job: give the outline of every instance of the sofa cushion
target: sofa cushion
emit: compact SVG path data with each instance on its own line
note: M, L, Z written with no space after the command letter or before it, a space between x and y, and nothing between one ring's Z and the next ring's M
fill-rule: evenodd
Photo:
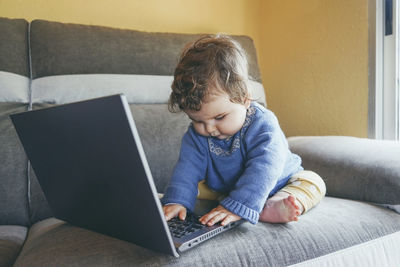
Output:
M178 158L181 143L181 139L188 127L190 122L187 116L183 113L172 114L168 110L166 104L155 104L149 105L145 104L135 105L130 106L139 134L158 192L163 192L172 174L173 168ZM30 201L31 221L36 222L52 216L51 210L41 189L34 172L30 171L30 178L31 189L30 193L31 197ZM48 104L42 104L40 105L34 105L34 109L52 106Z
M129 243L73 226L54 219L49 219L38 223L31 228L25 245L15 265L16 266L66 266L70 265L83 266L134 266L138 265L155 266L250 266L286 266L331 253L400 231L400 215L389 210L374 205L356 201L326 197L318 206L300 217L299 221L285 224L276 224L260 223L253 225L247 223L209 240L198 246L184 253L178 258L154 252ZM339 212L341 216L334 216Z
M200 37L200 34L153 33L104 27L62 23L39 20L33 20L31 25L32 72L34 79L46 76L73 74L134 74L157 75L173 75L174 69L177 64L180 53L185 44ZM256 52L253 42L248 36L234 36L242 45L248 54L250 65L250 74L257 81L261 81L261 76L258 67Z
M326 136L322 137L292 137L288 139L291 151L301 156L304 168L312 170L320 174L326 183L327 191L327 195L338 197L384 204L400 205L400 142L391 141L376 140L361 138L338 136Z
M14 19L0 18L0 34L1 38L0 47L0 102L8 102L29 103L29 80L30 74L29 70L28 49L28 22L22 19Z
M28 22L23 19L17 19L1 18L0 16L0 31L2 39L0 43L0 71L9 72L17 74L22 76L29 77L28 50Z
M25 240L28 231L26 227L21 226L7 225L1 225L0 228L0 266L12 266L20 251Z
M1 161L0 168L0 225L12 224L19 225L28 225L29 223L28 209L27 168L28 165L26 156L15 130L9 117L10 114L19 112L26 111L28 105L17 103L0 103L0 157Z
M45 196L38 181L35 173L31 165L29 169L30 191L30 219L32 224L44 219L54 216Z
M10 102L29 103L29 79L30 75L29 71L28 48L28 21L21 19L14 19L0 18L0 34L1 38L0 45L0 102Z
M181 140L190 123L188 116L184 113L173 114L169 112L166 104L154 105L144 105L130 105L133 117L139 133L142 143L158 192L163 192L167 185L172 174L174 166L178 159L181 144Z
M124 93L130 103L167 103L175 67L182 49L189 42L199 38L202 34L153 33L104 27L61 23L38 20L34 20L31 24L30 36L32 56L32 103L50 103L61 104L118 93ZM249 83L253 98L266 106L265 95L258 66L256 53L253 41L248 36L232 36L245 48L249 61L249 73L253 79Z
M0 224L29 225L28 207L27 172L28 161L9 117L10 114L28 110L29 94L29 82L28 45L27 41L28 25L27 21L20 19L12 19L0 18L0 34L1 38L0 45L0 163Z

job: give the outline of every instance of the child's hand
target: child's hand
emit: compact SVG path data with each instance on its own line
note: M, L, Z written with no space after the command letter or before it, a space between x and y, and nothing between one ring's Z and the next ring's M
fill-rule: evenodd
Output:
M211 226L218 222L222 221L221 225L226 225L232 222L237 221L241 219L241 217L227 210L223 207L223 206L219 205L217 207L212 210L208 213L202 216L199 220L202 224L206 224L209 226Z
M173 218L177 216L182 220L185 220L186 216L186 208L183 206L179 204L169 204L171 205L167 205L163 206L163 209L166 220L168 221Z

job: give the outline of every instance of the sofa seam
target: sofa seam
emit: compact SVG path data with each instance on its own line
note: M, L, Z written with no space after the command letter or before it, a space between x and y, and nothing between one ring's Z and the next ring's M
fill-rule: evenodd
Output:
M32 81L33 77L32 70L32 62L31 43L31 23L29 23L28 26L28 55L29 73L29 77L28 96L28 111L31 110L32 110Z
M28 111L32 111L32 63L31 42L31 22L29 22L28 25L28 39L27 37L28 45L28 55L29 75L28 96ZM28 219L30 227L32 225L31 210L31 170L30 172L31 167L31 163L29 159L27 157L27 197Z

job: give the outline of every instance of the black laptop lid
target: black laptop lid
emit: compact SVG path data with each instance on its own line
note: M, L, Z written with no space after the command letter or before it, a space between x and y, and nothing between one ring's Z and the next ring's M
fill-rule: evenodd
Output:
M128 104L123 94L101 98L16 114L10 116L25 150L55 217L75 225L105 234L149 248L177 256L162 211L157 194L138 134L132 118Z

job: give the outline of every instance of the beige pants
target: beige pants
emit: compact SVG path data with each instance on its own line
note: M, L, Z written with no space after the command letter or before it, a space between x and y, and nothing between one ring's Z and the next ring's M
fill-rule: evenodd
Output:
M288 182L280 191L288 193L296 197L296 198L302 205L304 209L303 214L319 203L326 194L326 187L324 182L320 176L314 172L310 171L300 171L291 177Z
M292 195L301 203L304 209L303 214L309 210L313 207L317 205L326 194L326 189L325 184L321 177L314 172L310 171L300 171L292 176L287 183L279 192L283 191ZM199 193L198 198L203 199L220 200L225 197L223 194L211 190L206 184L204 179L198 185Z

